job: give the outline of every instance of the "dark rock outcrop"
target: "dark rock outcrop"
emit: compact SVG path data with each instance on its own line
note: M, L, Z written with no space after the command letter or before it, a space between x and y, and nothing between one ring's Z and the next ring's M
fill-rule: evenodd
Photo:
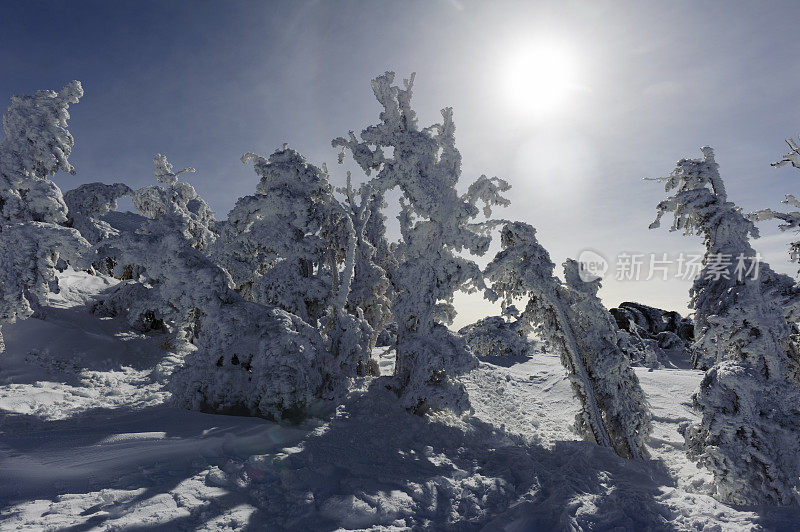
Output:
M631 358L631 362L653 367L668 364L676 358L690 360L690 346L694 338L694 327L691 319L682 317L676 311L668 311L633 302L623 302L619 307L609 309L619 328L619 345Z

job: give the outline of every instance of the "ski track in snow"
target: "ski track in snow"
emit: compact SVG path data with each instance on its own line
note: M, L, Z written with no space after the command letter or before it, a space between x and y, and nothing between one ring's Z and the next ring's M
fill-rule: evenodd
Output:
M797 529L798 509L731 508L704 494L711 476L686 459L678 425L696 418L689 401L703 374L692 370L636 368L637 374L649 398L655 421L649 448L654 459L644 464L623 460L608 450L577 439L570 426L578 409L558 358L542 351L525 360L488 360L464 378L475 412L471 419L440 415L432 419L419 418L399 409L390 393L374 386L357 389L331 420L310 420L296 427L253 418L203 414L173 408L153 370L163 358L180 359L162 348L163 336L131 334L120 320L96 318L87 311L96 294L114 283L113 279L68 271L61 275L62 292L52 298L44 320L30 319L4 328L8 350L0 359L0 530L105 530L135 528L174 530L332 530L336 529L537 530L563 529L582 530L708 530ZM394 356L390 351L381 358L381 370L391 371Z

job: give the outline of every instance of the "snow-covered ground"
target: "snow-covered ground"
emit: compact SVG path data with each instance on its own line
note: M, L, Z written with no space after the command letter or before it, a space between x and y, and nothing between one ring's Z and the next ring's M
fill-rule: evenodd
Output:
M732 530L800 528L798 509L730 508L703 494L711 477L686 459L679 426L696 417L688 405L702 373L684 369L636 370L654 411L654 432L650 443L653 460L643 463L622 460L605 448L577 440L570 429L577 407L557 356L544 352L523 360L485 361L465 378L476 415L463 419L443 415L429 420L405 413L387 390L367 385L353 394L330 421L312 420L300 425L283 425L255 418L212 415L172 408L159 378L164 366L180 362L161 335L132 334L120 320L95 317L88 310L95 296L115 281L68 271L61 276L62 292L54 297L44 317L4 327L7 350L0 360L0 529L52 529L97 530L131 528L226 530L438 529L443 530L608 530ZM382 371L391 371L392 353L383 353Z

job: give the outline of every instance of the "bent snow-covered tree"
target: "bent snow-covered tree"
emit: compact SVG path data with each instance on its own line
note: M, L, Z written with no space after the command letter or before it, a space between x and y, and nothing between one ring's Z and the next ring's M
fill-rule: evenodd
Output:
M68 159L75 141L67 128L69 104L78 102L84 94L80 82L72 80L59 91L38 91L32 95L12 96L11 105L3 117L5 137L0 144L0 223L4 224L31 221L55 223L66 222L67 209L60 190L49 178L60 170L74 175L75 171Z
M96 244L104 240L119 234L118 230L114 228L102 218L110 212L116 210L118 199L133 192L129 187L121 183L110 185L96 182L82 185L64 193L64 200L68 207L68 225L78 230L84 238L92 244ZM116 260L113 256L98 256L93 257L92 266L98 271L105 274L109 274L113 271Z
M756 228L727 198L712 148L704 147L702 159L682 159L669 176L663 179L672 195L658 205L658 215L651 228L658 227L663 214L670 212L674 215L672 230L683 230L685 234L702 234L706 248L703 270L692 288L692 303L696 311L696 347L711 366L694 397L694 403L703 416L700 422L689 426L685 433L688 455L713 472L715 496L723 501L738 504L790 504L797 501L798 478L800 474L800 393L797 358L779 287L787 285L787 277L775 274L766 263L760 262L748 240L759 235Z
M650 415L645 396L625 354L619 348L616 341L616 327L610 315L597 296L599 279L585 282L580 278L577 263L569 259L564 265L566 283L553 276L554 266L547 251L537 242L534 228L522 222L506 224L501 232L501 250L485 270L486 279L492 283L486 295L492 300L502 299L502 307L507 308L515 298L529 298L522 317L537 325L537 331L559 352L570 379L574 392L583 407L576 417L575 426L579 433L600 445L612 448L619 456L642 460L648 456L645 443L650 431Z
M477 364L461 337L447 328L455 313L452 303L454 291L482 284L480 268L473 262L454 253L463 250L480 255L488 249L490 239L483 227L472 222L479 212L476 202L481 201L489 208L493 205L508 203L498 194L509 187L503 180L482 177L470 186L468 192L461 197L455 188L461 173L461 157L455 146L454 127L451 108L442 110L443 123L420 129L411 104L413 77L405 82L404 88L393 85L394 73L388 72L372 80L373 93L383 108L379 124L365 128L358 139L352 131L348 138L333 139L333 145L350 151L356 163L368 174L378 171L368 185L381 197L388 190L398 187L402 192L400 222L402 241L396 250L404 259L391 275L397 291L392 308L397 325L397 352L393 386L404 405L413 412L423 414L432 409L468 410L469 404L464 387L456 377L472 368Z

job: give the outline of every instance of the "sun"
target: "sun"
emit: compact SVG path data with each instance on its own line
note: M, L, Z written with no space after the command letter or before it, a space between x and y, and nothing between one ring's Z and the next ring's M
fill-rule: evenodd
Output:
M574 55L567 46L554 42L537 42L517 47L517 51L510 55L505 70L502 90L507 101L517 110L538 115L548 115L561 111L575 94L578 87L578 67Z

